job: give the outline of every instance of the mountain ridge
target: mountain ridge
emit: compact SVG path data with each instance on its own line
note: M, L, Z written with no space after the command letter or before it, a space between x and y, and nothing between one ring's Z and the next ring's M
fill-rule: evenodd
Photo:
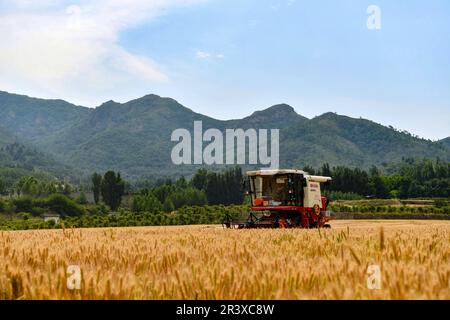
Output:
M445 138L438 141L450 147L450 137Z
M51 135L69 125L75 121L81 120L88 116L89 112L89 108L78 106L59 99L42 99L30 97L24 95L12 94L4 91L0 91L0 125L11 132L20 137L23 137L31 141L38 140L50 134ZM29 113L32 107L33 114Z
M126 102L117 102L113 100L109 100L104 102L98 106L94 107L88 107L74 104L62 99L47 99L29 96L24 94L10 93L9 92L0 90L0 111L1 113L2 94L29 99L29 100L40 101L45 101L64 104L70 107L74 107L86 110L83 112L87 113L91 112L106 105L115 104L113 105L122 106L148 99L149 98L156 99L160 99L172 101L181 107L194 113L216 121L229 123L236 122L240 122L244 120L249 120L262 114L270 112L275 112L284 111L284 115L290 114L305 120L311 120L317 118L338 116L358 120L369 121L382 126L389 128L390 126L368 119L362 118L356 118L351 116L339 114L338 113L329 111L310 119L296 112L292 106L286 103L281 103L270 106L264 109L253 111L251 114L240 119L229 119L221 120L205 115L198 113L183 105L175 99L168 97L164 97L153 93L144 95L144 96L130 100ZM449 137L438 140L436 142L450 143L450 135ZM429 140L429 139L418 137L418 139Z
M318 166L326 162L332 165L344 165L366 167L399 160L403 157L424 157L445 159L450 161L450 139L433 142L425 140L366 119L359 119L328 112L310 119L300 115L288 104L279 104L254 112L250 115L241 119L219 120L197 113L171 98L151 94L122 103L110 100L95 108L76 106L62 100L47 100L0 92L0 116L0 125L23 141L29 141L39 149L53 156L60 162L82 170L86 173L111 169L118 170L133 179L137 179L149 176L167 176L193 173L199 166L176 166L172 164L170 156L172 148L176 143L170 140L172 131L179 128L184 128L192 131L193 121L203 121L203 130L210 128L222 129L231 128L280 129L280 165L288 167ZM64 110L54 114L53 110Z

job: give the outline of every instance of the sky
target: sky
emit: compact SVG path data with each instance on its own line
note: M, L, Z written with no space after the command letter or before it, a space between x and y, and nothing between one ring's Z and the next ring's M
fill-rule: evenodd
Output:
M39 0L0 0L0 90L43 98L60 98L79 105L94 107L108 100L124 102L152 93L173 98L194 111L219 119L241 118L278 103L288 103L299 113L310 118L330 111L353 117L362 117L434 140L450 136L450 2L446 0L369 0L320 0L312 1L290 0L103 0L93 1ZM373 18L373 12L367 9L374 4L379 10L379 29L368 28L367 22Z

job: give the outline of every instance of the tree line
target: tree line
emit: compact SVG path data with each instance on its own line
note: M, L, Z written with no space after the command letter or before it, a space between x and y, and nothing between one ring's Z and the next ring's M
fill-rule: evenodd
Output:
M157 181L154 187L141 189L138 194L133 197L133 204L132 209L136 212L156 212L160 211L169 212L180 208L184 206L199 206L224 204L222 205L242 204L243 200L242 188L241 187L243 177L241 168L237 167L232 169L221 172L212 172L205 169L200 169L189 181L182 177L175 181L169 179Z
M450 197L450 163L441 160L419 159L414 159L406 158L400 162L383 166L381 169L374 166L367 171L359 168L351 168L342 166L338 166L331 168L327 163L317 170L309 167L304 169L312 174L330 176L334 179L328 189L334 191L357 194L363 196L377 198L407 198L430 197Z
M97 206L94 212L105 212L109 210L100 206L107 206L111 212L115 212L122 207L137 213L150 212L172 212L186 206L223 205L241 205L244 199L242 187L243 173L239 166L225 171L217 172L201 169L189 180L182 176L176 180L166 179L149 182L146 187L128 192L127 204L123 205L122 199L126 192L126 183L118 172L110 171L103 174L93 173L88 189L92 191L94 201ZM367 170L342 166L332 166L325 164L317 169L309 167L303 169L311 174L329 176L333 177L332 185L325 187L332 200L360 197L377 198L450 198L450 163L442 160L414 159L404 159L400 162L371 168ZM52 180L45 181L39 180L31 176L23 176L16 181L13 195L17 200L5 201L3 206L7 212L29 212L36 216L44 210L57 208L52 203L57 200L64 204L61 197L51 198L55 194L65 195L69 199L74 190L79 189L64 181ZM89 205L85 194L82 192L68 204L68 212L77 214L83 212L83 205ZM0 179L0 192L6 192ZM28 198L42 198L31 203ZM79 205L82 209L72 209L73 205ZM52 199L47 204L43 199Z

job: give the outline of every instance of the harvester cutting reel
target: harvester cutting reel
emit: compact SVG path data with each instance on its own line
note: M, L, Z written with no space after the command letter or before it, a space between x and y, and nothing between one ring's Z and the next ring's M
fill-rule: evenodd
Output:
M222 224L224 228L240 229L261 228L302 228L301 216L297 214L290 214L286 215L275 213L268 211L251 211L246 219L233 219L231 215L227 214L225 216ZM319 210L314 210L314 214L321 217L322 223L308 223L307 228L332 228L327 222L330 220L330 212L321 212L319 207Z
M270 218L270 212L253 212L251 211L246 219L238 218L232 218L231 214L226 214L223 221L222 225L226 228L236 229L253 228L273 228L277 227L274 220Z

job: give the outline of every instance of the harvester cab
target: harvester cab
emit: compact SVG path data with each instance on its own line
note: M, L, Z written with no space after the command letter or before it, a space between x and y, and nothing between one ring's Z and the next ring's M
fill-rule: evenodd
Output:
M331 177L309 175L306 171L292 169L284 170L279 169L275 170L267 170L248 171L244 185L247 193L251 198L251 210L246 220L242 221L229 221L227 226L231 227L244 228L315 228L330 227L329 222L330 216L327 210L328 201L326 197L322 196L322 187L330 183L332 179Z

